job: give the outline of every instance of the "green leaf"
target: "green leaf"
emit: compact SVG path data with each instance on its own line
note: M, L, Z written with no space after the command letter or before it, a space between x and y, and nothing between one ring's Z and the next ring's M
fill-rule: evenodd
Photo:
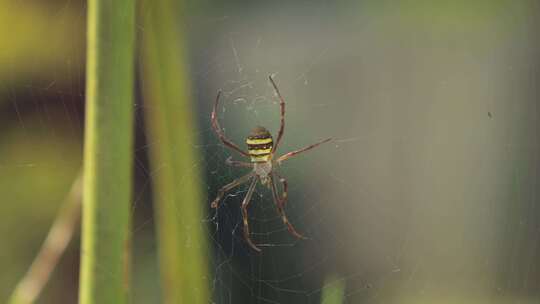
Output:
M208 249L204 231L206 224L202 221L203 209L207 202L201 190L201 169L197 152L194 148L198 142L190 90L183 28L181 22L183 9L177 2L168 0L146 1L141 13L143 18L141 78L143 93L145 100L145 113L148 137L150 142L149 148L156 215L157 235L161 278L163 289L163 298L165 303L209 303Z
M79 302L83 304L118 304L127 303L129 283L129 260L130 240L129 227L132 184L133 126L133 108L135 0L89 0L88 5L86 112L84 159L83 214L80 287Z

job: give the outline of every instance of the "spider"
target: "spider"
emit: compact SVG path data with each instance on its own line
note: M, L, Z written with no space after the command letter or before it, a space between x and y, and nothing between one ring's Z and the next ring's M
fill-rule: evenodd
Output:
M216 113L221 93L221 91L218 92L213 108L211 116L212 127L223 144L244 156L250 158L250 162L236 161L229 157L226 161L227 165L238 167L252 168L251 172L235 180L219 189L217 196L210 206L217 209L225 193L236 187L249 182L250 184L246 195L242 202L241 209L243 220L243 231L244 237L249 246L258 252L262 251L253 242L250 237L247 208L251 199L258 181L263 185L270 188L277 210L288 230L290 234L299 239L305 239L305 237L296 231L294 227L288 220L284 209L287 199L287 193L288 185L286 179L280 176L275 170L281 163L301 153L312 149L324 143L328 142L332 139L329 138L295 151L289 152L279 157L273 158L284 134L285 117L285 102L271 75L270 74L269 79L280 101L280 127L275 144L269 131L265 127L258 126L253 129L246 139L247 149L247 153L226 137L218 122ZM279 178L283 190L281 196L278 195L278 188L276 184L276 178Z

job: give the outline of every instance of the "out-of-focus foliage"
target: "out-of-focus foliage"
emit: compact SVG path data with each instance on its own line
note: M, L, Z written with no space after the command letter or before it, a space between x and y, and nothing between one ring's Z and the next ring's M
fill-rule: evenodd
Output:
M81 71L82 58L84 57L84 30L85 18L80 6L69 2L57 1L30 1L0 0L0 104L7 101L4 94L15 86L31 85L27 82L31 79L53 82L72 81L74 76L79 77L80 75L73 74L74 71Z
M17 281L26 271L34 257L70 185L77 173L77 169L80 165L81 148L80 143L70 130L63 127L68 123L59 113L50 113L49 118L56 120L44 122L39 114L25 116L23 121L17 121L12 124L0 123L1 132L0 144L0 238L2 243L0 253L0 302L4 302Z
M27 270L47 232L53 219L79 168L81 156L81 124L78 108L82 103L82 88L76 85L81 79L85 19L79 3L59 1L28 1L0 0L0 7L0 241L0 302L4 303L17 282ZM77 265L69 254L62 262L42 298L51 302L66 300L73 301L76 294L75 273L69 271Z
M155 143L148 148L153 179L157 240L159 254L162 295L165 303L205 303L209 301L208 247L205 225L202 221L206 197L202 190L201 167L197 165L200 161L196 148L199 141L196 125L194 101L190 89L191 85L187 60L188 56L186 47L184 9L182 2L169 0L145 2L142 12L145 31L142 37L141 77L143 94L145 99L145 113L148 137Z

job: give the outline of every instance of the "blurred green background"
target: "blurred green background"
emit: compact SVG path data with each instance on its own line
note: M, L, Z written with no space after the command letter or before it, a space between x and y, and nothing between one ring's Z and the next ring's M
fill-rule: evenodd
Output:
M273 1L189 1L178 17L186 27L193 101L197 110L200 162L193 166L203 168L205 196L212 198L219 187L243 173L225 166L224 161L231 153L220 144L210 128L209 113L218 88L224 90L224 102L219 114L227 133L239 144L255 124L267 125L275 134L278 124L278 105L266 76L273 74L287 102L287 124L282 153L331 136L337 140L284 165L281 172L290 179L288 218L312 240L296 242L286 233L275 213L268 192L260 188L250 211L255 241L268 244L260 256L246 248L240 230L239 204L245 191L233 192L216 215L210 211L201 220L213 249L207 260L214 303L316 303L333 298L328 291L343 285L345 303L538 303L540 299L540 210L537 196L540 174L539 116L540 76L539 5L537 1L372 1ZM32 261L81 165L84 98L85 2L60 0L40 1L0 0L0 303L5 301ZM150 185L154 170L147 161L147 150L155 142L144 133L142 112L147 103L140 96L137 102L135 163L133 303L156 303L160 301ZM76 236L38 303L75 303L77 295L79 240ZM138 34L146 29L138 22Z

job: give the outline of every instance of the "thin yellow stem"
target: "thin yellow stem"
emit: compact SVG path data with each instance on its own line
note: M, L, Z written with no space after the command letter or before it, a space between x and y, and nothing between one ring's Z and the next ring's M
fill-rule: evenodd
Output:
M71 240L80 218L81 204L82 178L80 173L73 183L55 220L40 250L28 271L19 283L11 297L10 304L29 304L35 301L48 281L60 258Z

